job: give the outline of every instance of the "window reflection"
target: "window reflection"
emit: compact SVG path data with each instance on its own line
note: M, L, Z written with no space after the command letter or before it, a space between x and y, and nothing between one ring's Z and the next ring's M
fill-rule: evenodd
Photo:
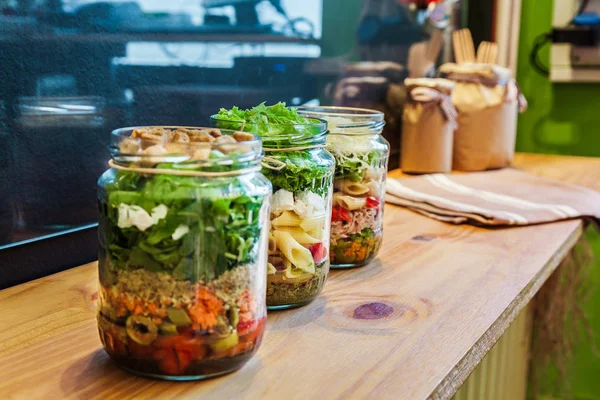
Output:
M106 168L109 131L122 126L162 124L183 125L208 125L209 116L222 107L251 107L259 103L284 101L291 105L330 104L375 108L384 111L387 117L386 138L392 143L391 166L398 165L400 126L404 97L403 82L412 58L419 56L414 44L427 41L437 29L443 41L433 63L449 59L448 34L458 22L459 1L381 0L145 0L129 1L53 0L1 0L0 53L3 67L0 73L0 121L0 246L96 222L96 179ZM419 65L421 75L433 73L431 68Z

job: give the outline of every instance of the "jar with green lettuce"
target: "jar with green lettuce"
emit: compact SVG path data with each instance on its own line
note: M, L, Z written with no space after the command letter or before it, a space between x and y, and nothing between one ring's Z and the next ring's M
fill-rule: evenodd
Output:
M298 113L307 118L319 118L328 121L329 134L327 140L327 149L335 157L336 163L333 199L330 255L332 268L352 268L366 265L375 257L381 245L383 237L383 218L386 174L389 154L389 144L381 135L385 122L383 113L374 110L342 107L299 107Z
M166 127L121 128L112 133L110 150L112 155L109 169L99 178L99 280L98 329L105 351L123 368L137 374L161 379L184 380L202 379L230 372L239 368L251 358L261 343L266 321L266 274L271 183L259 172L262 149L260 138L253 134L208 128Z
M295 109L287 108L283 102L268 107L264 103L248 110L242 110L236 107L229 110L223 109L212 117L212 125L220 128L243 130L261 136L264 144L265 156L262 173L273 183L273 196L270 219L267 283L267 309L283 309L304 305L316 298L322 290L329 271L329 245L334 167L334 158L325 148L327 129L326 122L315 118L306 118L299 115Z

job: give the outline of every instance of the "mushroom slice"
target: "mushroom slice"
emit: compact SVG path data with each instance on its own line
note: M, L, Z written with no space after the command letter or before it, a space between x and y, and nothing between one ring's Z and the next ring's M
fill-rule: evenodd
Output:
M254 135L250 134L252 133L236 131L233 135L233 138L237 141L239 142L244 141L250 141L254 139Z

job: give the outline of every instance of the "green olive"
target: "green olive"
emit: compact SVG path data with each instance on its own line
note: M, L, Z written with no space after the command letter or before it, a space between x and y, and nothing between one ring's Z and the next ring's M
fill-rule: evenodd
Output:
M167 314L172 323L179 327L185 327L191 325L192 321L188 315L184 310L176 308L167 308Z
M150 318L142 316L130 316L126 322L126 330L129 337L134 341L139 344L144 345L149 345L157 338L158 334L158 329L156 325Z
M162 323L158 326L160 333L164 335L174 335L178 334L177 326L175 324L167 322Z
M214 328L214 336L220 338L225 338L229 336L232 330L232 329L229 324L230 323L228 318L227 317L223 315L219 315L217 318L217 323Z
M232 305L230 309L229 314L230 321L232 326L235 327L238 325L239 321L239 311L237 307L233 305Z
M210 345L211 349L216 352L222 352L227 350L238 344L239 338L237 332L233 332L228 336L222 339L221 339Z

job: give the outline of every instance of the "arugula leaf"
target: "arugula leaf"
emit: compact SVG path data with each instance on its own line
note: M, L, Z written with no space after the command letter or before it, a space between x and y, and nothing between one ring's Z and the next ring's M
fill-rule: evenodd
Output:
M254 262L258 256L258 242L260 235L260 210L264 201L263 196L248 196L226 197L228 193L242 192L242 187L236 187L237 181L229 179L221 180L205 180L192 177L169 175L153 175L149 177L118 171L115 180L106 186L107 196L100 196L108 199L100 208L103 225L106 229L107 250L112 262L107 264L113 269L128 269L145 268L149 270L170 273L177 277L191 280L212 279L237 266ZM118 207L120 203L139 206L150 212L155 205L163 204L168 207L167 215L143 232L134 227L122 229L118 227ZM172 240L172 233L182 224L189 227L188 233L178 240Z

